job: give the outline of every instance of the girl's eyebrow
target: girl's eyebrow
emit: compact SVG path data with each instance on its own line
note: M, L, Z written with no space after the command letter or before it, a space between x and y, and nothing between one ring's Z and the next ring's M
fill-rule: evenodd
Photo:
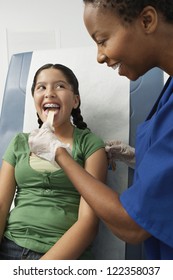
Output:
M53 82L54 83L59 83L60 82L65 84L70 85L69 83L63 80L58 80ZM40 81L35 84L37 85L42 84L46 84L49 82L42 81Z
M67 81L61 80L59 80L54 83L59 83L60 82L65 84L70 85Z

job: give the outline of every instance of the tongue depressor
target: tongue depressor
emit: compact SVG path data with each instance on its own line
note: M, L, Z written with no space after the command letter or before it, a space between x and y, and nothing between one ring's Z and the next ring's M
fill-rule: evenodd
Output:
M48 123L52 126L50 127L53 127L54 113L55 113L54 110L49 110L47 119Z

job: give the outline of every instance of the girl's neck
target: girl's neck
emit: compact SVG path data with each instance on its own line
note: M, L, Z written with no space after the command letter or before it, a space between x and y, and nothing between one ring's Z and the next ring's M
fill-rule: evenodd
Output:
M73 140L73 136L74 128L75 128L70 122L68 125L64 126L64 125L61 127L55 127L55 131L54 133L60 141L64 143L68 143L72 144Z

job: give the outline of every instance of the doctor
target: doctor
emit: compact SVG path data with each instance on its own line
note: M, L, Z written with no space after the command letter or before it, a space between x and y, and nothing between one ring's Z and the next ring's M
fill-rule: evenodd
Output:
M123 240L130 243L139 243L144 241L145 245L146 255L147 259L173 259L173 145L173 80L170 76L160 96L146 120L138 128L136 142L136 167L133 185L127 190L119 196L116 192L90 175L71 158L65 149L61 147L57 149L54 155L55 159L64 170L77 189L92 208L114 234ZM111 1L101 0L84 0L85 5L84 12L84 21L87 29L90 35L96 43L98 48L98 54L97 59L99 63L105 63L114 69L118 68L119 75L125 76L132 80L136 79L154 67L159 67L171 76L173 75L173 1L169 0L142 0L118 0ZM39 153L36 141L33 136L31 139L33 143L33 152ZM114 157L114 143L107 147L110 156ZM51 135L51 128L46 134ZM128 153L128 146L126 150Z

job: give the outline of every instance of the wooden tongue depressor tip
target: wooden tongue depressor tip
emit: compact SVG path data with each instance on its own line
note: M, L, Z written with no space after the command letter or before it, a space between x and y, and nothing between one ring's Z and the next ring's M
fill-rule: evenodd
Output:
M52 127L53 127L54 113L55 113L54 110L49 110L47 120L51 126Z

